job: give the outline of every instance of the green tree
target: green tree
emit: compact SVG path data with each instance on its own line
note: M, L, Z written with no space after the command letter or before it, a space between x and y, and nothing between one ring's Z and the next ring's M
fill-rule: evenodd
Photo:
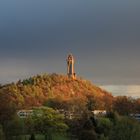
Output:
M99 118L98 121L97 126L97 130L99 134L103 134L104 136L108 136L112 127L113 127L113 123L108 119L110 118Z
M110 135L109 136L109 140L140 140L140 132L139 134L140 130L140 125L137 121L133 120L132 120L129 118L124 117L116 123L111 131Z
M35 108L34 111L33 116L31 116L31 117L27 119L27 123L29 127L30 125L30 129L32 132L31 131L32 135L35 131L37 133L44 134L46 139L47 140L51 140L52 138L52 133L61 132L67 131L68 127L64 122L64 120L63 115L60 114L51 108L45 107L41 107L39 108Z

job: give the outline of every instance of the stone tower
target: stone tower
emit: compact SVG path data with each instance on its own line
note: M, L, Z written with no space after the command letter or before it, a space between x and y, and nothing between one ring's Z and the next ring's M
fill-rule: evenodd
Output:
M76 75L74 71L74 58L72 54L69 54L67 58L67 74L69 78L75 79L76 77Z

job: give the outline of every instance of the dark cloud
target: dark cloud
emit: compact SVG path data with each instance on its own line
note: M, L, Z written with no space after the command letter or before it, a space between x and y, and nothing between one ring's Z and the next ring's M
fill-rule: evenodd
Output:
M114 1L110 0L104 1L105 0L87 1L82 0L78 1L73 0L69 1L64 0L56 1L58 0L38 1L19 1L15 0L13 1L1 1L0 4L0 76L1 81L11 81L26 77L37 73L41 73L46 71L50 73L52 72L65 73L65 61L67 53L72 52L76 58L76 70L78 74L86 78L101 84L103 83L107 84L112 83L125 83L123 84L139 83L140 81L139 73L140 69L139 63L140 41L139 37L140 35L140 1L134 1L122 0Z

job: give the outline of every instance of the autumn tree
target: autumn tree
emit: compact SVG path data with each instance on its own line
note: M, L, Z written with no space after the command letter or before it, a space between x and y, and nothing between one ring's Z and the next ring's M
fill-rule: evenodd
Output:
M5 122L11 119L16 111L17 107L15 103L13 102L12 101L12 97L11 99L10 93L7 92L3 93L5 92L0 92L0 102L1 100L0 105L0 122L3 126Z
M97 102L95 97L92 95L87 95L87 108L90 112L91 111L95 110L97 106Z
M119 114L124 115L128 115L133 112L134 108L134 100L132 98L124 96L119 96L117 97L116 97L113 103L113 110L118 112Z
M106 93L102 98L103 102L104 102L104 106L105 110L109 112L112 111L114 98L111 94Z
M140 113L140 98L139 98L137 99L136 99L134 104L135 108L135 113Z

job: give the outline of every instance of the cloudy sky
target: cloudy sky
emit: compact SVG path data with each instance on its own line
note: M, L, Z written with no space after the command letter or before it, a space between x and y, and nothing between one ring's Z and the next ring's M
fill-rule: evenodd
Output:
M75 57L76 61L76 71L77 75L85 78L99 84L140 84L140 6L140 1L136 0L29 0L0 0L0 82L2 83L14 81L28 77L37 74L46 72L47 73L59 73L66 74L66 57L68 53L72 53Z

